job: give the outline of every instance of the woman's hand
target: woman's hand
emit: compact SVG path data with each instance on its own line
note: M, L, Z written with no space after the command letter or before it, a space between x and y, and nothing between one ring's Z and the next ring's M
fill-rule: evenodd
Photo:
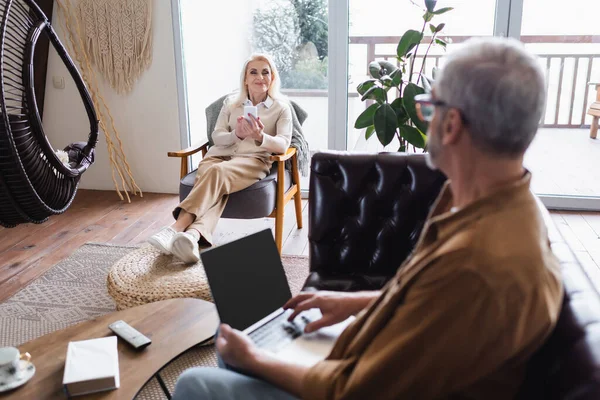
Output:
M373 299L379 296L380 292L362 292L348 293L329 291L318 291L314 292L304 292L297 295L288 301L283 307L285 309L293 309L294 311L288 320L291 321L303 311L315 308L320 309L323 317L306 325L305 332L309 333L324 327L333 325L343 321L349 317L356 314L366 307Z
M234 367L247 371L251 371L257 359L257 355L260 350L255 345L248 336L226 324L221 324L219 330L219 334L216 341L216 347L221 357L225 363Z
M249 132L248 137L252 138L261 144L263 140L263 132L264 126L260 120L260 117L256 118L251 114L249 114L250 121L244 119L247 126L247 131Z
M249 132L247 127L248 125L246 119L242 116L241 116L237 118L236 124L235 133L238 138L242 140L249 136Z

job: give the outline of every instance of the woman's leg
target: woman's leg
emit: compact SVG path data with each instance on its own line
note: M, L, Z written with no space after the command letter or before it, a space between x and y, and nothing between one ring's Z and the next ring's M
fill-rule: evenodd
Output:
M213 244L212 234L225 208L229 194L245 189L266 176L270 169L270 164L254 157L234 157L229 160L215 165L205 172L204 185L205 192L212 192L209 197L213 200L212 206L207 209L202 214L198 213L193 223L187 227L186 234L177 234L172 243L172 253L186 262L196 262L199 257L198 241L209 246ZM186 207L183 201L182 208ZM220 196L214 196L216 192Z
M194 186L187 199L172 211L175 221L171 226L164 227L148 239L148 242L162 253L168 255L172 254L172 242L175 235L180 232L184 232L196 219L196 214L185 208L186 206L181 207L190 197L194 192L193 198L198 196L202 190L201 186L206 173L211 169L213 165L223 162L225 158L219 157L206 157L199 163ZM193 211L199 212L197 209Z
M207 186L209 186L214 177L215 170L218 170L217 166L222 163L227 161L229 157L206 157L199 163L195 179L194 185L186 198L177 206L173 212L176 221L171 227L178 232L185 231L194 221L199 216L203 215L206 210L211 207L213 203L217 201L219 193L207 190Z
M188 229L196 229L208 243L212 245L212 234L225 208L229 194L237 192L247 188L258 181L266 177L270 170L271 163L266 163L258 158L252 157L236 156L223 163L219 164L215 172L220 175L218 179L221 184L220 190L221 196L204 214L198 216Z
M195 221L196 217L192 214L182 209L181 209L178 216L176 220L170 227L176 232L183 232Z

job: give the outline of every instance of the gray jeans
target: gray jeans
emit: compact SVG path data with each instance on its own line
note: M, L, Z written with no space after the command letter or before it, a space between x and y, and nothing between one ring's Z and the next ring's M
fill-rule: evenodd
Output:
M178 379L172 400L219 400L223 399L240 400L297 400L297 398L286 392L264 381L236 372L227 369L204 367L197 367L185 371Z
M172 400L219 400L223 399L242 400L298 400L297 398L273 385L262 380L231 370L222 361L219 356L218 360L220 368L200 367L188 369L178 378Z

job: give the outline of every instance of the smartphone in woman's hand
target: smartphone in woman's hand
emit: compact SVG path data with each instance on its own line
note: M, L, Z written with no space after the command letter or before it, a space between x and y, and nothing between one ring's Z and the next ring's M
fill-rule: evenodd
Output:
M251 119L249 116L249 114L253 115L256 118L258 118L257 107L255 106L244 106L244 116L247 120L251 121Z

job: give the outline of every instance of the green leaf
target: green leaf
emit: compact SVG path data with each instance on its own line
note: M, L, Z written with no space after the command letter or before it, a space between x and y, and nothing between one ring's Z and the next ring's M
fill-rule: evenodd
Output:
M390 87L392 86L393 82L392 78L388 75L387 75L380 77L380 80L383 84L384 86L389 88Z
M393 140L396 130L397 126L397 122L396 115L390 104L385 103L379 106L375 112L374 119L374 124L376 133L381 144L385 146L389 144Z
M454 9L453 7L445 7L432 12L432 13L436 15L440 15L450 11Z
M399 152L404 152L406 151L406 147L404 143L402 143L399 148L398 151Z
M406 55L421 41L423 37L421 33L415 30L407 30L404 34L400 40L397 49L397 57L402 58Z
M397 68L392 74L390 74L391 79L392 77L392 86L398 86L402 81L402 73L401 69Z
M365 139L368 140L372 136L375 131L375 127L373 125L368 127L365 133Z
M370 99L375 100L380 103L387 101L387 94L385 90L380 87L376 86L375 86L366 91L361 100L362 101L366 101L364 100Z
M368 80L358 85L357 90L357 91L360 95L364 95L365 92L376 85L377 80L373 79L369 80Z
M370 106L361 113L357 119L354 126L357 129L361 129L366 128L373 125L373 120L375 112L379 105L376 103Z
M409 116L403 104L402 98L396 98L391 104L391 105L395 112L397 116L398 126L400 126L404 124L408 121L409 117Z
M441 31L445 27L445 23L442 23L438 25L433 33L437 33Z
M418 129L414 127L407 125L403 125L399 127L400 131L400 135L407 140L407 142L414 146L418 148L424 148L427 141L427 137Z
M430 12L434 11L437 1L438 0L425 0L425 4L427 11L431 11Z
M381 68L386 70L386 74L389 75L398 69L397 65L396 65L393 63L386 60L382 60L384 61L378 61L379 64Z
M374 61L369 64L369 69L370 75L374 78L378 79L381 77L380 72L381 67L380 66L379 62L375 61Z
M433 19L434 15L435 14L428 11L425 11L427 12L423 15L423 19L426 23L431 21Z
M447 48L447 42L444 41L444 40L436 38L435 41L435 43L441 46L445 49Z
M435 25L431 24L430 23L429 27L432 34L436 32L437 27Z
M423 132L427 132L427 124L423 121L420 120L417 114L416 107L414 99L416 95L425 93L424 89L418 86L413 83L409 83L404 89L403 98L403 103L406 110L411 120L416 127Z

